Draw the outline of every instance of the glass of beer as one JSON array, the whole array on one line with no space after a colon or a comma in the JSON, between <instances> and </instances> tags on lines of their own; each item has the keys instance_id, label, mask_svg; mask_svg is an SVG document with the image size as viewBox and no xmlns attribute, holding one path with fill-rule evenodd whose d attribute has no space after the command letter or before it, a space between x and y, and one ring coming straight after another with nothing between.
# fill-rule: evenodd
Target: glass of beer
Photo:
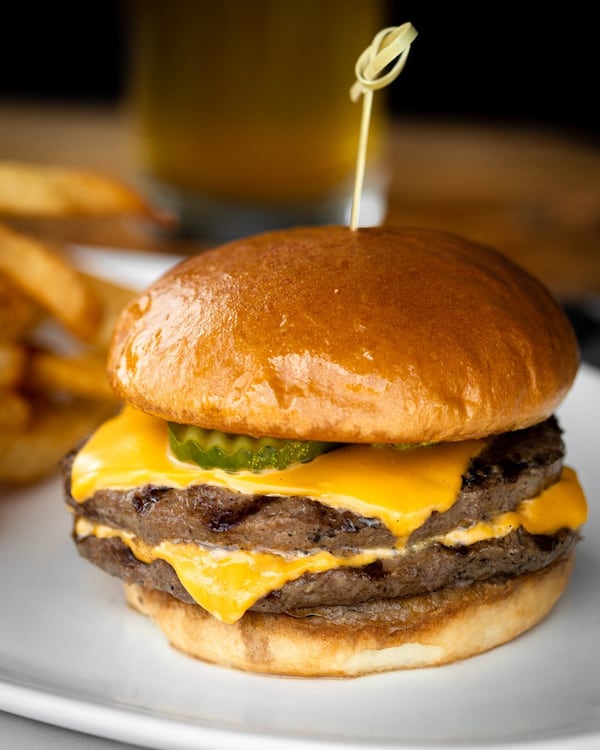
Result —
<instances>
[{"instance_id":1,"label":"glass of beer","mask_svg":"<svg viewBox=\"0 0 600 750\"><path fill-rule=\"evenodd\" d=\"M347 222L352 191L360 121L360 104L352 103L349 96L356 60L383 24L382 5L376 0L221 0L214 2L195 0L133 0L131 18L130 105L135 161L152 194L178 217L183 230L220 241L255 232L300 224ZM377 170L370 168L361 203L369 213L363 223L379 223L383 209ZM369 139L369 158L374 166L380 151L383 107L374 112Z\"/></svg>"}]
</instances>

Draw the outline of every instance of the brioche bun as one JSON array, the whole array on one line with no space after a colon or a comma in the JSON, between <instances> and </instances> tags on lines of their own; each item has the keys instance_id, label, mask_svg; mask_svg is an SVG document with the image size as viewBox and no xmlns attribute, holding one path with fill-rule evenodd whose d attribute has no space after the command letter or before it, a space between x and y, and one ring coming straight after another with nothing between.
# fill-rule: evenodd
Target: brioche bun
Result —
<instances>
[{"instance_id":1,"label":"brioche bun","mask_svg":"<svg viewBox=\"0 0 600 750\"><path fill-rule=\"evenodd\" d=\"M108 361L109 380L118 397L129 406L81 448L67 469L89 493L68 498L76 517L74 537L83 556L124 581L127 603L156 622L173 646L198 659L253 672L309 677L349 677L389 670L436 666L470 657L517 638L548 614L564 590L571 573L585 503L574 473L563 471L564 445L554 411L572 386L580 362L577 341L566 314L543 285L498 252L453 235L430 229L326 227L295 228L238 240L182 261L128 305L117 322ZM220 460L222 455L253 450L254 441L218 435L212 464L213 436L184 428L202 459L178 453L164 420L247 436L331 442L317 458L294 456L289 466L255 472L247 460L238 473ZM418 445L479 439L477 445ZM381 444L410 443L412 452ZM280 450L264 439L259 449Z\"/></svg>"},{"instance_id":2,"label":"brioche bun","mask_svg":"<svg viewBox=\"0 0 600 750\"><path fill-rule=\"evenodd\" d=\"M152 619L175 648L195 658L246 671L304 677L351 677L392 670L437 666L473 656L512 640L538 623L552 608L566 587L573 565L572 554L539 571L518 576L501 583L483 582L446 589L427 595L375 602L339 615L294 618L289 615L248 612L235 625L224 624L196 605L184 603L163 592L145 589L137 584L125 585L126 600L131 607Z\"/></svg>"},{"instance_id":3,"label":"brioche bun","mask_svg":"<svg viewBox=\"0 0 600 750\"><path fill-rule=\"evenodd\" d=\"M242 434L347 442L418 442L463 440L524 428L549 416L571 388L579 362L576 338L562 309L539 282L495 251L449 234L419 229L319 227L274 232L236 241L182 262L127 307L116 328L109 360L110 381L119 398L142 411L172 421Z\"/></svg>"}]
</instances>

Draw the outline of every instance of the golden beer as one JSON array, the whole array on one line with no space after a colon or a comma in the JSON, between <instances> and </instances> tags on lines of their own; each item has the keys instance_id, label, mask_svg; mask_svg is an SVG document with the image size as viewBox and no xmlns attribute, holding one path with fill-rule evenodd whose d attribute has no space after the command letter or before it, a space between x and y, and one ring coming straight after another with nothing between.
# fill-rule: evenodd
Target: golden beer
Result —
<instances>
[{"instance_id":1,"label":"golden beer","mask_svg":"<svg viewBox=\"0 0 600 750\"><path fill-rule=\"evenodd\" d=\"M355 165L361 107L349 99L356 60L383 24L381 5L374 0L221 0L212 3L199 0L138 0L133 7L133 45L131 59L131 108L136 138L137 159L142 172L161 183L194 196L228 204L288 206L323 200L341 190L349 191ZM380 118L374 117L369 140L369 155L377 154Z\"/></svg>"}]
</instances>

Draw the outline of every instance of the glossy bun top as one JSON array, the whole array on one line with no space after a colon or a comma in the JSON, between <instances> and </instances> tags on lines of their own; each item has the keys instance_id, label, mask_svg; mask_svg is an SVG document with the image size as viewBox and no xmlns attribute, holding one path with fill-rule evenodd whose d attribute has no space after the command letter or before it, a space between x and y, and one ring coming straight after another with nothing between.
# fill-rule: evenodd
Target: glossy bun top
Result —
<instances>
[{"instance_id":1,"label":"glossy bun top","mask_svg":"<svg viewBox=\"0 0 600 750\"><path fill-rule=\"evenodd\" d=\"M497 252L453 235L422 229L370 228L353 231L346 227L328 226L271 232L230 243L183 261L132 302L118 320L109 359L109 378L119 398L143 411L168 420L236 433L349 442L423 442L475 438L528 426L549 417L571 387L580 360L575 335L562 309L538 281Z\"/></svg>"}]
</instances>

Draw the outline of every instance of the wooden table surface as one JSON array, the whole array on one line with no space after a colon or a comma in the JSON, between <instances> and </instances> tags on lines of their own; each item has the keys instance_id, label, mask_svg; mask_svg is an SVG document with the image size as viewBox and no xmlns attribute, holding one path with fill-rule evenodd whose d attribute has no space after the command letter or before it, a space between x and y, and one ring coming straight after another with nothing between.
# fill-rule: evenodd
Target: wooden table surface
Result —
<instances>
[{"instance_id":1,"label":"wooden table surface","mask_svg":"<svg viewBox=\"0 0 600 750\"><path fill-rule=\"evenodd\" d=\"M597 143L567 135L528 128L473 123L405 121L392 123L386 161L390 172L387 223L428 226L458 232L502 250L544 280L557 295L566 300L587 298L600 294L600 149ZM0 103L0 158L60 164L98 169L136 181L126 114L120 108ZM168 251L187 251L202 247L202 243L185 243L148 233L147 228L126 221L65 225L66 240Z\"/></svg>"}]
</instances>

